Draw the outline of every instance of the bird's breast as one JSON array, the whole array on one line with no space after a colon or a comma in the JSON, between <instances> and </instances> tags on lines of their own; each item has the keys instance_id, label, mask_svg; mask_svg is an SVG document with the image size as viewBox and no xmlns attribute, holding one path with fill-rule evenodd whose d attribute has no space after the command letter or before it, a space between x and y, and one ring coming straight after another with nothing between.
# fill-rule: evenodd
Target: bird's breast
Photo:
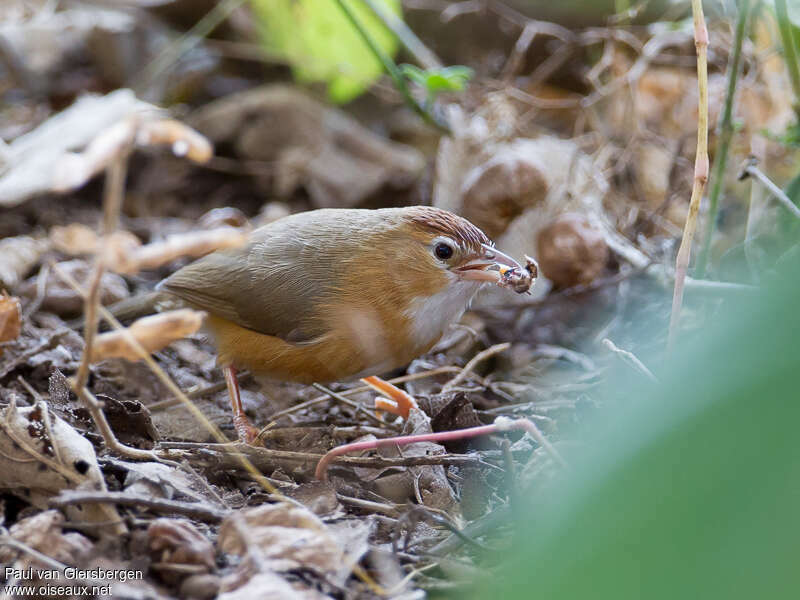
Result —
<instances>
[{"instance_id":1,"label":"bird's breast","mask_svg":"<svg viewBox=\"0 0 800 600\"><path fill-rule=\"evenodd\" d=\"M455 281L440 291L430 296L418 296L412 300L405 312L409 322L409 339L417 348L424 348L423 353L437 342L452 324L457 322L466 310L475 294L481 287L481 283L462 281Z\"/></svg>"}]
</instances>

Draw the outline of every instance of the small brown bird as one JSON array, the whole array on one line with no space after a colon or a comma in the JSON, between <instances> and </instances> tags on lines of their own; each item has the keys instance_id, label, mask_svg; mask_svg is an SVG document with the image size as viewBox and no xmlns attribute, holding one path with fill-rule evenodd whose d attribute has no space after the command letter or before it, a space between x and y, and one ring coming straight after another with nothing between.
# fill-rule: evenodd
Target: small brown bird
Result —
<instances>
[{"instance_id":1,"label":"small brown bird","mask_svg":"<svg viewBox=\"0 0 800 600\"><path fill-rule=\"evenodd\" d=\"M295 214L255 230L242 247L214 252L178 270L158 285L160 299L177 298L183 304L208 312L206 325L219 352L218 364L223 368L231 398L235 425L240 438L251 443L256 435L242 409L235 369L249 369L252 373L277 380L307 383L338 381L359 377L389 393L397 405L385 404L380 408L406 416L414 401L410 396L372 376L403 365L428 351L465 311L477 290L487 282L526 292L536 274L531 261L526 268L494 248L485 233L463 218L443 210L421 206L373 210L357 209L324 209Z\"/></svg>"}]
</instances>

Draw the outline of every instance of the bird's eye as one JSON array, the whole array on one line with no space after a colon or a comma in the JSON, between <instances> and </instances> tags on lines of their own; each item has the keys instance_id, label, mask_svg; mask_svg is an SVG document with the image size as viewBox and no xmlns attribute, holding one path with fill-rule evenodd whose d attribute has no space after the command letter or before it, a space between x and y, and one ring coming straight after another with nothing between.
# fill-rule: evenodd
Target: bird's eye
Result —
<instances>
[{"instance_id":1,"label":"bird's eye","mask_svg":"<svg viewBox=\"0 0 800 600\"><path fill-rule=\"evenodd\" d=\"M435 256L439 259L445 261L449 259L453 256L453 248L449 244L442 242L435 245L434 252Z\"/></svg>"}]
</instances>

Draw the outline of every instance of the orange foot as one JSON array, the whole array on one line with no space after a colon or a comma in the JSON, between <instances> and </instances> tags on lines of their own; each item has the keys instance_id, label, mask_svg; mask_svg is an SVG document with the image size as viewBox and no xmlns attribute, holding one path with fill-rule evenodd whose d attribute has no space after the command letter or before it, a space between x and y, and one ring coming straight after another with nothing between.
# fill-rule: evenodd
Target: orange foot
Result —
<instances>
[{"instance_id":1,"label":"orange foot","mask_svg":"<svg viewBox=\"0 0 800 600\"><path fill-rule=\"evenodd\" d=\"M388 397L388 400L381 398L375 398L375 406L376 410L388 412L400 416L404 419L408 418L410 410L419 408L414 398L404 391L392 384L376 376L369 376L360 380L380 393Z\"/></svg>"}]
</instances>

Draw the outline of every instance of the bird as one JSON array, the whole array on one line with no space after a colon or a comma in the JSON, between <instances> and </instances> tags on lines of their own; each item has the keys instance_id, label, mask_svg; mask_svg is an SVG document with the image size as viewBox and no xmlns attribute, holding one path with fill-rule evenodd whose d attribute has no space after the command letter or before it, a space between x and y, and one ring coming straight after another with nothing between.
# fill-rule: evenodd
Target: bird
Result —
<instances>
[{"instance_id":1,"label":"bird","mask_svg":"<svg viewBox=\"0 0 800 600\"><path fill-rule=\"evenodd\" d=\"M258 432L244 413L236 373L244 369L268 379L309 384L361 379L391 397L375 407L406 417L416 402L407 394L376 376L405 365L430 350L454 322L459 320L482 285L495 284L525 292L537 274L531 258L525 267L496 248L482 230L455 213L427 206L375 209L318 209L289 215L252 231L243 245L211 253L183 267L159 283L148 301L155 306L186 306L207 312L204 326L218 353L217 365L223 369L232 407L234 425L241 442L254 443Z\"/></svg>"}]
</instances>

